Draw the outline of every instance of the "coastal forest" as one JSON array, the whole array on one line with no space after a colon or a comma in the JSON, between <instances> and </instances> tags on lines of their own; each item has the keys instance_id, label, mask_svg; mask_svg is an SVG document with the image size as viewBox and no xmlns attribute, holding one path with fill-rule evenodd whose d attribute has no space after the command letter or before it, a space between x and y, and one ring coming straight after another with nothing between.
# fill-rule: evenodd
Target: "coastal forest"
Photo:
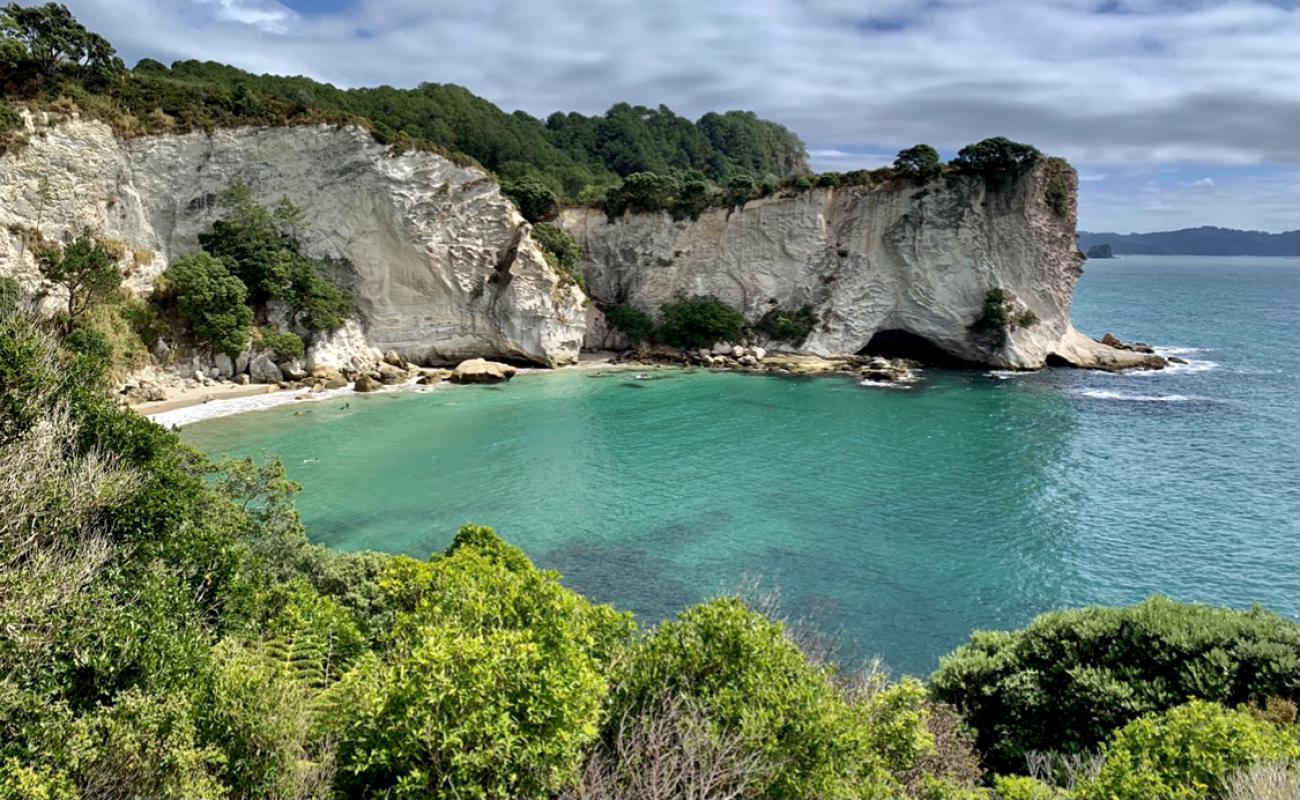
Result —
<instances>
[{"instance_id":1,"label":"coastal forest","mask_svg":"<svg viewBox=\"0 0 1300 800\"><path fill-rule=\"evenodd\" d=\"M113 398L114 341L84 322L122 281L104 244L89 233L40 254L42 275L67 287L68 305L52 318L39 318L11 279L0 279L0 646L0 800L99 798L201 800L368 798L463 800L1295 800L1300 782L1300 624L1265 609L1236 610L1151 598L1135 605L1052 611L1016 631L976 631L928 676L894 675L883 664L847 662L814 620L788 618L774 597L739 590L683 610L668 620L645 620L580 595L485 523L461 526L447 549L422 558L373 552L336 552L313 543L293 504L297 486L277 460L215 462ZM618 105L603 116L507 114L458 86L342 90L301 77L256 76L218 64L142 62L128 71L107 41L84 28L59 4L0 9L0 147L21 147L20 107L81 112L109 121L125 136L250 124L357 123L396 146L429 148L493 170L528 217L545 218L549 203L588 202L613 210L679 201L694 182L710 193L762 191L762 185L836 185L844 176L809 176L801 142L784 128L739 111L686 120L667 110ZM255 305L274 298L308 330L331 330L353 310L346 295L326 279L330 264L304 255L292 233L298 208L262 208L235 185L221 199L227 215L200 238L202 249L169 266L155 304L122 324L144 326L180 319L212 349L233 357L255 337L287 356L301 355L303 341L253 329ZM925 145L900 152L890 178L930 178L948 169L997 176L1040 157L1034 149L1001 139L974 144L947 166ZM663 308L660 337L690 341L745 322L706 302L681 303ZM758 321L790 339L806 334L809 312L799 309ZM989 295L985 325L1006 328L1001 295ZM625 307L621 327L648 335L653 322ZM558 265L573 254L559 237L547 249Z\"/></svg>"}]
</instances>

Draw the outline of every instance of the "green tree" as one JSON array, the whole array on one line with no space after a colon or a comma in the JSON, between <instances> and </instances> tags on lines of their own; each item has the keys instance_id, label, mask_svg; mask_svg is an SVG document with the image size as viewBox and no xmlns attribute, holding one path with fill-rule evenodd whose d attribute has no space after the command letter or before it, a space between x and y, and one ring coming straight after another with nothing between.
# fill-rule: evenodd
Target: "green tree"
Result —
<instances>
[{"instance_id":1,"label":"green tree","mask_svg":"<svg viewBox=\"0 0 1300 800\"><path fill-rule=\"evenodd\" d=\"M626 176L621 191L628 208L635 211L651 212L666 209L672 206L680 190L680 185L676 179L668 175L662 175L651 172L639 172Z\"/></svg>"},{"instance_id":2,"label":"green tree","mask_svg":"<svg viewBox=\"0 0 1300 800\"><path fill-rule=\"evenodd\" d=\"M1278 697L1300 701L1300 626L1261 608L1245 612L1176 603L1159 597L1125 608L1096 607L1043 614L1020 632L976 632L968 643L942 659L930 685L936 698L956 706L978 734L978 744L990 765L1000 771L1020 770L1029 751L1083 752L1097 747L1117 728L1142 715L1161 712L1194 697L1233 706Z\"/></svg>"},{"instance_id":3,"label":"green tree","mask_svg":"<svg viewBox=\"0 0 1300 800\"><path fill-rule=\"evenodd\" d=\"M118 72L125 69L114 49L103 37L89 31L75 19L66 6L56 3L48 3L38 6L23 6L12 2L0 9L0 37L22 45L36 72L42 77L52 78L63 64L74 64Z\"/></svg>"},{"instance_id":4,"label":"green tree","mask_svg":"<svg viewBox=\"0 0 1300 800\"><path fill-rule=\"evenodd\" d=\"M235 358L249 346L253 312L246 304L248 293L242 281L227 269L225 262L204 252L182 257L170 266L163 275L166 282L162 292L165 299L174 302L177 312L185 320L196 339L214 351Z\"/></svg>"},{"instance_id":5,"label":"green tree","mask_svg":"<svg viewBox=\"0 0 1300 800\"><path fill-rule=\"evenodd\" d=\"M1015 172L1036 162L1043 155L1031 145L1014 142L1004 137L994 137L963 147L952 162L953 166L961 170L988 176Z\"/></svg>"},{"instance_id":6,"label":"green tree","mask_svg":"<svg viewBox=\"0 0 1300 800\"><path fill-rule=\"evenodd\" d=\"M579 267L583 252L581 247L573 236L559 226L549 223L539 223L533 227L532 236L542 248L547 261L557 272L585 288L585 279Z\"/></svg>"},{"instance_id":7,"label":"green tree","mask_svg":"<svg viewBox=\"0 0 1300 800\"><path fill-rule=\"evenodd\" d=\"M606 313L606 318L610 326L621 332L634 342L643 341L650 338L654 329L654 323L650 316L641 310L626 304L615 304Z\"/></svg>"},{"instance_id":8,"label":"green tree","mask_svg":"<svg viewBox=\"0 0 1300 800\"><path fill-rule=\"evenodd\" d=\"M931 146L927 144L917 144L898 153L893 165L896 171L903 175L922 181L929 181L942 173L942 164L938 152Z\"/></svg>"},{"instance_id":9,"label":"green tree","mask_svg":"<svg viewBox=\"0 0 1300 800\"><path fill-rule=\"evenodd\" d=\"M708 346L720 341L734 341L741 336L747 325L743 316L729 306L713 297L680 298L660 307L661 322L656 331L656 336L666 343L683 348L695 348Z\"/></svg>"},{"instance_id":10,"label":"green tree","mask_svg":"<svg viewBox=\"0 0 1300 800\"><path fill-rule=\"evenodd\" d=\"M44 244L35 253L40 272L44 278L62 288L67 294L63 324L65 334L70 333L75 327L79 317L95 305L111 296L122 283L122 274L106 249L87 228L74 241L64 246Z\"/></svg>"}]
</instances>

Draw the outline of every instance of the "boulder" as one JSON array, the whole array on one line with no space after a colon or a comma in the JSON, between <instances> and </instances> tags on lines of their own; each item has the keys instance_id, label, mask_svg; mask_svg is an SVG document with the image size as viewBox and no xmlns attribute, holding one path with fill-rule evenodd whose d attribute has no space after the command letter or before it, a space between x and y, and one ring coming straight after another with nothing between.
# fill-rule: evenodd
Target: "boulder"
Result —
<instances>
[{"instance_id":1,"label":"boulder","mask_svg":"<svg viewBox=\"0 0 1300 800\"><path fill-rule=\"evenodd\" d=\"M239 385L248 385L250 382L250 377L245 373L240 373L234 377L234 382Z\"/></svg>"},{"instance_id":2,"label":"boulder","mask_svg":"<svg viewBox=\"0 0 1300 800\"><path fill-rule=\"evenodd\" d=\"M308 374L301 361L295 358L278 365L285 376L291 380L300 381L307 377Z\"/></svg>"},{"instance_id":3,"label":"boulder","mask_svg":"<svg viewBox=\"0 0 1300 800\"><path fill-rule=\"evenodd\" d=\"M478 358L462 361L452 372L450 378L452 382L461 384L484 383L496 383L510 380L517 372L516 368L509 365Z\"/></svg>"},{"instance_id":4,"label":"boulder","mask_svg":"<svg viewBox=\"0 0 1300 800\"><path fill-rule=\"evenodd\" d=\"M316 380L324 389L332 389L341 388L347 386L349 381L338 368L326 366L318 366L311 371L310 377Z\"/></svg>"},{"instance_id":5,"label":"boulder","mask_svg":"<svg viewBox=\"0 0 1300 800\"><path fill-rule=\"evenodd\" d=\"M1107 332L1101 339L1101 343L1110 347L1118 349L1122 349L1124 346L1122 342L1111 332Z\"/></svg>"},{"instance_id":6,"label":"boulder","mask_svg":"<svg viewBox=\"0 0 1300 800\"><path fill-rule=\"evenodd\" d=\"M382 384L364 373L358 375L353 387L355 391L365 393L378 391L382 388Z\"/></svg>"},{"instance_id":7,"label":"boulder","mask_svg":"<svg viewBox=\"0 0 1300 800\"><path fill-rule=\"evenodd\" d=\"M751 348L750 353L758 360L763 360L766 356L766 351L764 348L756 346L756 347Z\"/></svg>"},{"instance_id":8,"label":"boulder","mask_svg":"<svg viewBox=\"0 0 1300 800\"><path fill-rule=\"evenodd\" d=\"M750 367L757 366L758 360L752 355L743 355L738 359L741 366Z\"/></svg>"},{"instance_id":9,"label":"boulder","mask_svg":"<svg viewBox=\"0 0 1300 800\"><path fill-rule=\"evenodd\" d=\"M711 355L730 355L733 349L731 343L719 342L714 344L711 350Z\"/></svg>"},{"instance_id":10,"label":"boulder","mask_svg":"<svg viewBox=\"0 0 1300 800\"><path fill-rule=\"evenodd\" d=\"M375 372L378 376L378 380L385 385L393 385L402 383L407 380L407 371L403 368L399 368L389 363L385 362L378 365Z\"/></svg>"},{"instance_id":11,"label":"boulder","mask_svg":"<svg viewBox=\"0 0 1300 800\"><path fill-rule=\"evenodd\" d=\"M407 362L394 350L389 350L383 353L383 362L389 365L405 370L408 366Z\"/></svg>"},{"instance_id":12,"label":"boulder","mask_svg":"<svg viewBox=\"0 0 1300 800\"><path fill-rule=\"evenodd\" d=\"M734 358L738 359L746 355L746 351L745 348L739 345L733 346L729 355Z\"/></svg>"},{"instance_id":13,"label":"boulder","mask_svg":"<svg viewBox=\"0 0 1300 800\"><path fill-rule=\"evenodd\" d=\"M271 351L263 351L256 353L250 360L248 372L252 381L258 383L266 383L271 384L278 383L284 380L284 374L274 361Z\"/></svg>"},{"instance_id":14,"label":"boulder","mask_svg":"<svg viewBox=\"0 0 1300 800\"><path fill-rule=\"evenodd\" d=\"M1170 364L1186 365L1190 362L1177 356L1167 356L1166 359Z\"/></svg>"},{"instance_id":15,"label":"boulder","mask_svg":"<svg viewBox=\"0 0 1300 800\"><path fill-rule=\"evenodd\" d=\"M450 370L440 369L425 369L420 371L421 376L417 382L420 385L435 385L444 381L452 374Z\"/></svg>"}]
</instances>

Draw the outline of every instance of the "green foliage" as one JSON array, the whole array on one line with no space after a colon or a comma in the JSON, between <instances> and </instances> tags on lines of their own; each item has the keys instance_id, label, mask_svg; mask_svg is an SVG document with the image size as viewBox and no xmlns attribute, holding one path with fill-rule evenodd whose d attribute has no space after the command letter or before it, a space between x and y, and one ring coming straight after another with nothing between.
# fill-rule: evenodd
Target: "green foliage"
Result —
<instances>
[{"instance_id":1,"label":"green foliage","mask_svg":"<svg viewBox=\"0 0 1300 800\"><path fill-rule=\"evenodd\" d=\"M305 354L305 345L301 337L294 333L290 332L267 331L263 330L260 334L260 346L273 351L277 361L283 361L303 358Z\"/></svg>"},{"instance_id":2,"label":"green foliage","mask_svg":"<svg viewBox=\"0 0 1300 800\"><path fill-rule=\"evenodd\" d=\"M0 276L0 314L16 312L22 299L22 291L20 285L14 278L7 276Z\"/></svg>"},{"instance_id":3,"label":"green foliage","mask_svg":"<svg viewBox=\"0 0 1300 800\"><path fill-rule=\"evenodd\" d=\"M918 144L899 152L893 165L895 170L901 175L920 181L928 181L942 174L942 163L938 153L932 146L925 144Z\"/></svg>"},{"instance_id":4,"label":"green foliage","mask_svg":"<svg viewBox=\"0 0 1300 800\"><path fill-rule=\"evenodd\" d=\"M1068 191L1064 182L1057 177L1049 182L1044 195L1045 201L1056 216L1064 218L1068 214L1069 204Z\"/></svg>"},{"instance_id":5,"label":"green foliage","mask_svg":"<svg viewBox=\"0 0 1300 800\"><path fill-rule=\"evenodd\" d=\"M1066 792L1033 778L1025 776L1018 776L998 775L993 779L993 789L996 800L1068 800Z\"/></svg>"},{"instance_id":6,"label":"green foliage","mask_svg":"<svg viewBox=\"0 0 1300 800\"><path fill-rule=\"evenodd\" d=\"M746 320L735 310L713 297L680 298L661 307L660 312L662 320L655 333L656 338L668 344L683 348L695 348L709 346L718 341L733 341L740 337L748 325Z\"/></svg>"},{"instance_id":7,"label":"green foliage","mask_svg":"<svg viewBox=\"0 0 1300 800\"><path fill-rule=\"evenodd\" d=\"M65 346L71 351L85 356L94 363L108 364L113 356L113 348L106 335L92 327L78 326L65 338Z\"/></svg>"},{"instance_id":8,"label":"green foliage","mask_svg":"<svg viewBox=\"0 0 1300 800\"><path fill-rule=\"evenodd\" d=\"M0 156L11 146L21 141L20 132L23 128L23 119L11 105L0 99ZM6 71L3 64L4 57L3 52L4 42L0 40L0 75Z\"/></svg>"},{"instance_id":9,"label":"green foliage","mask_svg":"<svg viewBox=\"0 0 1300 800\"><path fill-rule=\"evenodd\" d=\"M973 330L984 332L997 332L1004 331L1011 325L1012 320L1006 308L1007 295L1005 291L998 287L987 290L980 315L972 325Z\"/></svg>"},{"instance_id":10,"label":"green foliage","mask_svg":"<svg viewBox=\"0 0 1300 800\"><path fill-rule=\"evenodd\" d=\"M225 261L204 253L196 253L179 258L163 274L165 282L159 291L159 301L165 305L172 306L189 327L195 338L213 351L234 358L248 347L253 315L252 309L246 305L247 291L245 284L228 270Z\"/></svg>"},{"instance_id":11,"label":"green foliage","mask_svg":"<svg viewBox=\"0 0 1300 800\"><path fill-rule=\"evenodd\" d=\"M839 187L842 181L842 177L839 173L833 172L820 173L816 178L816 186L820 187L835 188Z\"/></svg>"},{"instance_id":12,"label":"green foliage","mask_svg":"<svg viewBox=\"0 0 1300 800\"><path fill-rule=\"evenodd\" d=\"M524 218L534 224L552 219L558 214L560 206L559 197L546 183L536 177L526 176L516 180L502 182L502 191L513 200Z\"/></svg>"},{"instance_id":13,"label":"green foliage","mask_svg":"<svg viewBox=\"0 0 1300 800\"><path fill-rule=\"evenodd\" d=\"M759 753L774 768L760 796L773 798L884 797L898 787L893 773L910 767L930 746L921 708L924 694L919 684L910 681L873 692L857 702L848 702L835 686L830 668L816 666L785 636L784 629L733 599L720 599L691 608L638 642L620 664L610 719L619 720L662 702L665 697L679 697L702 710L720 734L738 734L745 747Z\"/></svg>"},{"instance_id":14,"label":"green foliage","mask_svg":"<svg viewBox=\"0 0 1300 800\"><path fill-rule=\"evenodd\" d=\"M983 175L987 177L1016 172L1031 165L1043 156L1038 150L1030 145L1014 142L1002 137L994 137L963 147L951 164L959 170Z\"/></svg>"},{"instance_id":15,"label":"green foliage","mask_svg":"<svg viewBox=\"0 0 1300 800\"><path fill-rule=\"evenodd\" d=\"M794 311L788 311L778 306L773 307L763 314L754 327L772 340L788 342L796 346L801 345L811 333L819 321L815 311L811 305L805 305Z\"/></svg>"},{"instance_id":16,"label":"green foliage","mask_svg":"<svg viewBox=\"0 0 1300 800\"><path fill-rule=\"evenodd\" d=\"M584 752L596 736L607 686L603 671L632 628L630 618L602 606L595 606L559 585L555 575L536 570L520 552L502 543L488 527L466 526L444 557L421 563L408 558L393 559L381 581L392 622L385 657L367 656L328 692L329 728L337 736L340 782L345 791L390 792L393 797L540 798L574 781Z\"/></svg>"},{"instance_id":17,"label":"green foliage","mask_svg":"<svg viewBox=\"0 0 1300 800\"><path fill-rule=\"evenodd\" d=\"M622 205L620 212L626 210L649 212L664 210L671 208L681 188L679 183L674 177L650 172L639 172L626 176L617 196Z\"/></svg>"},{"instance_id":18,"label":"green foliage","mask_svg":"<svg viewBox=\"0 0 1300 800\"><path fill-rule=\"evenodd\" d=\"M563 276L585 289L585 279L579 267L583 253L581 247L571 234L558 226L550 223L539 223L533 227L532 236L542 248L549 264Z\"/></svg>"},{"instance_id":19,"label":"green foliage","mask_svg":"<svg viewBox=\"0 0 1300 800\"><path fill-rule=\"evenodd\" d=\"M615 304L606 313L606 320L610 326L621 332L634 342L648 340L654 331L654 323L651 317L642 310L626 304Z\"/></svg>"},{"instance_id":20,"label":"green foliage","mask_svg":"<svg viewBox=\"0 0 1300 800\"><path fill-rule=\"evenodd\" d=\"M76 239L64 246L45 244L35 250L37 264L42 276L62 289L67 295L63 321L65 334L72 332L79 317L98 303L111 296L121 284L122 275L106 247L86 228Z\"/></svg>"},{"instance_id":21,"label":"green foliage","mask_svg":"<svg viewBox=\"0 0 1300 800\"><path fill-rule=\"evenodd\" d=\"M321 275L330 265L302 254L298 234L303 222L303 212L284 197L273 210L257 204L248 185L235 182L221 194L221 203L226 212L224 218L214 223L211 231L199 234L199 242L207 253L225 262L230 270L249 290L248 301L256 305L274 299L287 305L290 326L302 325L312 331L337 329L351 312L351 298Z\"/></svg>"},{"instance_id":22,"label":"green foliage","mask_svg":"<svg viewBox=\"0 0 1300 800\"><path fill-rule=\"evenodd\" d=\"M1231 710L1213 702L1193 701L1158 714L1141 717L1121 728L1102 750L1105 760L1096 777L1083 783L1073 792L1077 800L1195 800L1199 798L1224 798L1229 778L1256 763L1300 759L1300 730L1280 728L1260 720L1245 711Z\"/></svg>"},{"instance_id":23,"label":"green foliage","mask_svg":"<svg viewBox=\"0 0 1300 800\"><path fill-rule=\"evenodd\" d=\"M113 47L102 37L89 31L75 19L65 5L55 3L26 7L12 2L0 9L0 41L19 46L6 52L7 65L17 78L32 73L44 79L53 78L60 69L66 67L80 68L83 72L101 77L121 72L124 68Z\"/></svg>"},{"instance_id":24,"label":"green foliage","mask_svg":"<svg viewBox=\"0 0 1300 800\"><path fill-rule=\"evenodd\" d=\"M970 642L942 660L931 681L934 696L957 707L977 732L979 745L991 765L1002 770L1020 770L1029 751L1083 752L1101 745L1115 729L1143 715L1160 712L1194 698L1234 705L1259 702L1271 697L1300 700L1300 626L1262 609L1241 612L1155 599L1126 608L1093 608L1044 614L1020 632L976 632Z\"/></svg>"}]
</instances>

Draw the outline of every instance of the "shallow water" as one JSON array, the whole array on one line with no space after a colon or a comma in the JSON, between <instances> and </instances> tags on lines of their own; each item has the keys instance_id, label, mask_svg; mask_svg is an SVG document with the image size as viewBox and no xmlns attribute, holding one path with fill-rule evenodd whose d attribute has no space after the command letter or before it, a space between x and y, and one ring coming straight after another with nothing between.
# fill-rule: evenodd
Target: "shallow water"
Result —
<instances>
[{"instance_id":1,"label":"shallow water","mask_svg":"<svg viewBox=\"0 0 1300 800\"><path fill-rule=\"evenodd\" d=\"M429 393L388 393L301 404L195 423L184 436L214 455L278 454L305 488L298 502L313 539L341 549L371 548L422 555L445 548L459 523L489 523L543 566L563 571L568 585L654 621L710 595L754 581L780 592L790 615L810 615L854 657L880 655L895 669L923 674L974 629L1019 626L1044 609L1093 603L1128 603L1158 591L1176 598L1244 606L1258 602L1295 617L1300 609L1300 348L1300 263L1287 259L1136 257L1089 263L1076 300L1076 327L1162 345L1193 363L1167 372L1123 375L1058 370L1035 374L927 371L918 387L901 391L867 387L842 378L803 380L663 369L641 382L628 373L579 371L523 375L505 387L445 387Z\"/></svg>"}]
</instances>

